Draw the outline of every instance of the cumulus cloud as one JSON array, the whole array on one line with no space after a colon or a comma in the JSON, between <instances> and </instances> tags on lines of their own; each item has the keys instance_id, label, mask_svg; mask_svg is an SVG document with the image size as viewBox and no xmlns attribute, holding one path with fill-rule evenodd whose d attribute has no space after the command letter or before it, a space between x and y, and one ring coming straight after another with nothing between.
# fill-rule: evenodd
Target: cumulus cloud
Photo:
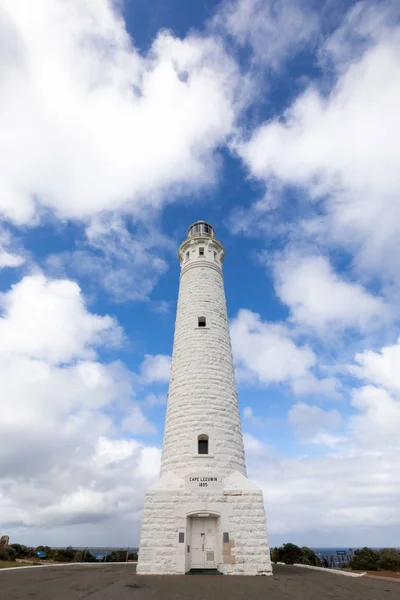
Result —
<instances>
[{"instance_id":1,"label":"cumulus cloud","mask_svg":"<svg viewBox=\"0 0 400 600\"><path fill-rule=\"evenodd\" d=\"M384 347L377 351L367 350L361 353L357 353L354 358L354 363L348 366L348 371L362 382L361 386L352 390L351 401L352 406L359 411L350 418L350 427L359 440L359 444L376 447L386 451L390 448L397 448L399 444L398 439L398 433L400 422L400 381L399 377L400 367L400 345L397 343L393 345Z\"/></svg>"},{"instance_id":2,"label":"cumulus cloud","mask_svg":"<svg viewBox=\"0 0 400 600\"><path fill-rule=\"evenodd\" d=\"M249 374L253 376L262 383L279 383L300 377L308 373L309 369L315 365L316 358L313 352L307 346L297 347L291 338L288 330L284 325L277 323L264 323L258 314L246 309L242 309L231 323L230 327L234 358L239 367L247 370Z\"/></svg>"},{"instance_id":3,"label":"cumulus cloud","mask_svg":"<svg viewBox=\"0 0 400 600\"><path fill-rule=\"evenodd\" d=\"M159 354L153 355L146 354L142 363L139 368L141 380L147 384L158 383L164 383L169 382L171 365L171 357L168 355Z\"/></svg>"},{"instance_id":4,"label":"cumulus cloud","mask_svg":"<svg viewBox=\"0 0 400 600\"><path fill-rule=\"evenodd\" d=\"M315 396L327 398L340 398L342 385L339 379L335 377L327 377L319 379L311 373L308 375L292 382L291 386L294 393L300 396Z\"/></svg>"},{"instance_id":5,"label":"cumulus cloud","mask_svg":"<svg viewBox=\"0 0 400 600\"><path fill-rule=\"evenodd\" d=\"M0 228L0 270L7 267L10 268L15 268L21 266L25 261L25 259L20 248L18 248L14 240L9 232L5 230Z\"/></svg>"},{"instance_id":6,"label":"cumulus cloud","mask_svg":"<svg viewBox=\"0 0 400 600\"><path fill-rule=\"evenodd\" d=\"M255 61L274 69L279 68L283 62L308 45L317 32L319 21L318 15L307 3L300 0L234 0L225 3L218 15L217 22L225 27L228 32L240 45L248 45L252 48Z\"/></svg>"},{"instance_id":7,"label":"cumulus cloud","mask_svg":"<svg viewBox=\"0 0 400 600\"><path fill-rule=\"evenodd\" d=\"M289 540L295 543L322 546L329 539L330 543L352 547L355 539L361 544L373 546L390 544L395 545L400 529L400 521L397 507L400 500L400 464L398 452L384 453L366 448L345 447L339 451L334 451L318 456L305 455L297 457L274 455L269 446L260 440L252 438L246 447L249 476L261 486L264 492L271 543L281 543Z\"/></svg>"},{"instance_id":8,"label":"cumulus cloud","mask_svg":"<svg viewBox=\"0 0 400 600\"><path fill-rule=\"evenodd\" d=\"M141 55L133 46L122 19L109 0L98 3L76 0L66 3L61 0L37 0L34 11L29 0L16 0L0 8L0 26L2 41L2 62L0 124L1 132L0 151L3 158L0 169L0 214L18 224L34 223L46 209L63 218L85 219L103 211L125 209L139 214L147 207L157 207L183 189L197 190L201 185L212 183L216 174L215 150L226 138L235 120L240 77L236 66L216 39L193 35L181 40L166 32L159 34L146 55Z\"/></svg>"},{"instance_id":9,"label":"cumulus cloud","mask_svg":"<svg viewBox=\"0 0 400 600\"><path fill-rule=\"evenodd\" d=\"M334 272L327 258L322 256L304 256L293 251L276 260L274 264L275 288L280 299L289 307L293 321L321 333L326 333L327 328L332 332L348 327L354 327L363 331L381 325L389 316L389 311L382 299L367 292L360 284L350 281Z\"/></svg>"},{"instance_id":10,"label":"cumulus cloud","mask_svg":"<svg viewBox=\"0 0 400 600\"><path fill-rule=\"evenodd\" d=\"M368 382L385 388L400 393L400 338L394 345L383 347L380 351L366 350L355 355L355 362L359 364L348 365L348 370L355 376Z\"/></svg>"},{"instance_id":11,"label":"cumulus cloud","mask_svg":"<svg viewBox=\"0 0 400 600\"><path fill-rule=\"evenodd\" d=\"M0 297L0 391L1 416L0 425L0 517L2 526L12 533L17 528L36 528L81 523L105 522L126 507L126 518L137 521L145 488L158 471L159 451L132 438L131 434L154 434L154 426L149 423L135 399L132 387L134 377L120 361L101 363L98 354L104 345L111 351L121 340L121 329L113 318L90 313L77 283L67 280L51 280L39 273L24 278Z\"/></svg>"},{"instance_id":12,"label":"cumulus cloud","mask_svg":"<svg viewBox=\"0 0 400 600\"><path fill-rule=\"evenodd\" d=\"M358 11L358 29L363 35L362 43L355 44L346 26L339 45L344 49L348 47L351 58L339 56L332 51L332 40L328 40L322 52L328 53L333 63L334 82L330 90L319 89L317 82L313 82L298 96L284 113L257 127L248 139L239 144L238 151L253 176L271 185L294 187L303 191L310 202L310 212L303 230L305 235L324 244L340 244L354 252L357 266L384 278L399 277L398 249L400 214L398 191L400 183L398 165L400 154L400 118L398 108L400 101L400 32L396 20L376 19L376 13L385 13L386 3L382 3L373 11L360 11L360 4L354 10ZM345 19L354 23L353 11L349 12Z\"/></svg>"},{"instance_id":13,"label":"cumulus cloud","mask_svg":"<svg viewBox=\"0 0 400 600\"><path fill-rule=\"evenodd\" d=\"M171 250L173 244L165 235L141 223L135 226L119 215L100 215L93 217L85 232L85 240L77 244L79 249L69 252L53 254L45 260L45 268L51 275L72 275L86 278L96 289L102 288L114 302L139 301L148 301L151 293L158 282L168 269L168 264L161 255ZM161 304L158 308L162 312L165 307Z\"/></svg>"},{"instance_id":14,"label":"cumulus cloud","mask_svg":"<svg viewBox=\"0 0 400 600\"><path fill-rule=\"evenodd\" d=\"M338 395L338 382L333 378L324 378L318 379L311 371L317 366L317 357L310 347L304 344L299 346L294 340L292 333L288 327L281 323L263 322L259 314L246 309L241 309L231 323L230 328L234 358L236 365L236 372L238 379L265 385L286 383L290 384L295 393L303 394L307 393L334 396Z\"/></svg>"},{"instance_id":15,"label":"cumulus cloud","mask_svg":"<svg viewBox=\"0 0 400 600\"><path fill-rule=\"evenodd\" d=\"M317 436L322 433L325 433L338 428L342 422L342 418L340 414L336 409L332 410L325 410L317 406L310 405L302 402L298 402L291 407L288 414L288 422L293 425L301 437L308 441L315 441L316 438L319 443L322 438Z\"/></svg>"},{"instance_id":16,"label":"cumulus cloud","mask_svg":"<svg viewBox=\"0 0 400 600\"><path fill-rule=\"evenodd\" d=\"M261 427L265 424L264 423L263 419L255 415L253 410L251 406L246 406L243 410L243 417L245 424L246 424L252 427Z\"/></svg>"},{"instance_id":17,"label":"cumulus cloud","mask_svg":"<svg viewBox=\"0 0 400 600\"><path fill-rule=\"evenodd\" d=\"M370 385L368 385L354 391L352 397L352 406L359 410L361 414L357 414L350 419L350 426L359 439L362 446L375 447L384 449L385 453L392 447L399 448L398 434L400 425L400 398L399 394L392 394L381 388Z\"/></svg>"},{"instance_id":18,"label":"cumulus cloud","mask_svg":"<svg viewBox=\"0 0 400 600\"><path fill-rule=\"evenodd\" d=\"M47 280L44 275L39 274L25 277L8 292L0 295L0 305L3 314L0 318L0 358L5 359L9 356L26 356L52 363L69 362L75 359L95 358L96 354L93 347L102 343L117 343L121 340L122 332L117 323L110 317L88 313L78 284L69 280Z\"/></svg>"}]
</instances>

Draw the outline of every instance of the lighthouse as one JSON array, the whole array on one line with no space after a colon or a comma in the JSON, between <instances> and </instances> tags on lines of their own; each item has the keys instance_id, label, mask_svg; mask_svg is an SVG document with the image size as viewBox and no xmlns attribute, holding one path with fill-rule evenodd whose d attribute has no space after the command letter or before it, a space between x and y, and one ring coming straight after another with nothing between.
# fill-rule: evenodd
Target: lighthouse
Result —
<instances>
[{"instance_id":1,"label":"lighthouse","mask_svg":"<svg viewBox=\"0 0 400 600\"><path fill-rule=\"evenodd\" d=\"M222 266L225 258L224 248L216 237L214 228L202 220L189 227L187 237L179 247L178 254L181 269L172 361L161 463L160 477L147 492L143 512L137 574L182 574L190 572L215 572L238 575L268 575L272 573L267 534L263 495L261 489L247 479L245 457L226 306Z\"/></svg>"}]
</instances>

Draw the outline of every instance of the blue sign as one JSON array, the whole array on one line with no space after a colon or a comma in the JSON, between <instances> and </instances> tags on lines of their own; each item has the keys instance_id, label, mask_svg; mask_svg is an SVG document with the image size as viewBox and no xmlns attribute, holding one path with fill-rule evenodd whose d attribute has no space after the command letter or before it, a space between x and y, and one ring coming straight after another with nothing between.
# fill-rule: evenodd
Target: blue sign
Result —
<instances>
[{"instance_id":1,"label":"blue sign","mask_svg":"<svg viewBox=\"0 0 400 600\"><path fill-rule=\"evenodd\" d=\"M104 559L105 555L105 553L99 552L95 552L94 555L97 560L101 560Z\"/></svg>"},{"instance_id":2,"label":"blue sign","mask_svg":"<svg viewBox=\"0 0 400 600\"><path fill-rule=\"evenodd\" d=\"M44 551L37 551L36 553L39 558L46 558L47 555L46 554Z\"/></svg>"},{"instance_id":3,"label":"blue sign","mask_svg":"<svg viewBox=\"0 0 400 600\"><path fill-rule=\"evenodd\" d=\"M345 555L347 554L346 550L337 550L336 553L338 555Z\"/></svg>"}]
</instances>

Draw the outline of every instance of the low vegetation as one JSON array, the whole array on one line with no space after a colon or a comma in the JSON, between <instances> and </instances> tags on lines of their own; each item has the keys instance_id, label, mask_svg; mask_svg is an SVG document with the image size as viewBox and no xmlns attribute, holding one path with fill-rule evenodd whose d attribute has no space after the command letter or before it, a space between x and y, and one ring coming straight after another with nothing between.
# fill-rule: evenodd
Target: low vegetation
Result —
<instances>
[{"instance_id":1,"label":"low vegetation","mask_svg":"<svg viewBox=\"0 0 400 600\"><path fill-rule=\"evenodd\" d=\"M387 548L376 550L366 547L354 551L351 559L340 564L340 568L362 571L387 571L400 572L400 550ZM274 563L280 562L288 564L293 564L297 563L307 565L329 567L328 561L323 559L323 563L312 549L305 547L300 547L294 544L288 543L282 546L271 549L271 558Z\"/></svg>"},{"instance_id":2,"label":"low vegetation","mask_svg":"<svg viewBox=\"0 0 400 600\"><path fill-rule=\"evenodd\" d=\"M365 547L358 550L355 550L354 555L349 564L353 570L375 571L379 570L392 571L400 571L400 551L395 549L386 548L378 551L367 547Z\"/></svg>"},{"instance_id":3,"label":"low vegetation","mask_svg":"<svg viewBox=\"0 0 400 600\"><path fill-rule=\"evenodd\" d=\"M89 550L79 550L72 547L62 548L53 548L41 545L35 548L15 543L0 549L0 568L12 566L21 566L21 562L26 565L31 564L38 564L39 560L44 561L65 563L72 562L97 562L104 561L104 558L98 560ZM133 552L129 553L127 558L127 550L115 550L106 556L106 562L124 562L127 560L137 560L137 553ZM43 553L43 555L38 555L38 553Z\"/></svg>"},{"instance_id":4,"label":"low vegetation","mask_svg":"<svg viewBox=\"0 0 400 600\"><path fill-rule=\"evenodd\" d=\"M290 542L279 547L273 548L271 552L271 558L274 563L281 562L288 564L294 564L296 563L313 566L321 566L320 561L314 551L307 547L300 547Z\"/></svg>"}]
</instances>

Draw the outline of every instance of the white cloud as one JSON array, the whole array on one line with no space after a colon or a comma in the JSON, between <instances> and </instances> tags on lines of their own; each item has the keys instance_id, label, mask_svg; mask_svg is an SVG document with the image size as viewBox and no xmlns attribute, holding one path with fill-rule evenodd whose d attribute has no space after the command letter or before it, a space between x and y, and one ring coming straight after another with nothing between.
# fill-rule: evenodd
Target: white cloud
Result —
<instances>
[{"instance_id":1,"label":"white cloud","mask_svg":"<svg viewBox=\"0 0 400 600\"><path fill-rule=\"evenodd\" d=\"M364 383L361 387L352 389L351 404L358 411L350 420L350 426L360 445L387 450L398 446L398 433L400 425L400 380L399 376L400 368L400 343L384 347L379 351L366 350L362 353L355 354L355 364L348 365L348 371Z\"/></svg>"},{"instance_id":2,"label":"white cloud","mask_svg":"<svg viewBox=\"0 0 400 600\"><path fill-rule=\"evenodd\" d=\"M6 267L13 268L21 266L25 262L25 258L22 255L20 249L15 247L15 242L9 232L5 230L0 228L0 270Z\"/></svg>"},{"instance_id":3,"label":"white cloud","mask_svg":"<svg viewBox=\"0 0 400 600\"><path fill-rule=\"evenodd\" d=\"M108 0L98 3L88 0L54 1L36 0L34 8L29 0L16 0L1 7L2 63L0 125L1 132L0 152L3 157L0 168L0 213L16 223L34 223L47 208L60 217L83 219L106 210L125 209L140 214L146 206L157 207L165 200L171 201L174 193L212 183L216 175L215 151L223 143L231 129L237 113L240 77L236 66L216 39L192 35L182 40L164 32L158 35L146 56L140 55L133 46L122 19Z\"/></svg>"},{"instance_id":4,"label":"white cloud","mask_svg":"<svg viewBox=\"0 0 400 600\"><path fill-rule=\"evenodd\" d=\"M312 440L317 436L322 433L330 432L330 430L338 428L342 423L342 418L340 414L337 410L324 410L319 407L306 404L302 402L298 402L291 407L288 414L288 421L294 426L301 437L308 441Z\"/></svg>"},{"instance_id":5,"label":"white cloud","mask_svg":"<svg viewBox=\"0 0 400 600\"><path fill-rule=\"evenodd\" d=\"M334 272L328 260L322 256L304 256L292 251L274 262L275 289L280 299L290 308L291 318L298 324L309 327L318 332L325 334L328 328L330 333L348 327L358 328L364 331L370 328L380 326L389 316L389 312L382 299L367 292L360 284L348 281Z\"/></svg>"},{"instance_id":6,"label":"white cloud","mask_svg":"<svg viewBox=\"0 0 400 600\"><path fill-rule=\"evenodd\" d=\"M378 352L367 350L361 353L355 354L355 361L358 365L349 365L348 370L355 376L368 382L388 389L400 393L400 338L396 344L384 347Z\"/></svg>"},{"instance_id":7,"label":"white cloud","mask_svg":"<svg viewBox=\"0 0 400 600\"><path fill-rule=\"evenodd\" d=\"M168 382L170 377L171 360L170 356L161 354L153 355L146 354L142 363L139 369L140 373L140 377L143 382L147 384Z\"/></svg>"},{"instance_id":8,"label":"white cloud","mask_svg":"<svg viewBox=\"0 0 400 600\"><path fill-rule=\"evenodd\" d=\"M244 423L250 426L255 427L262 427L264 424L264 420L259 417L255 415L253 410L251 407L247 406L243 408L243 415Z\"/></svg>"},{"instance_id":9,"label":"white cloud","mask_svg":"<svg viewBox=\"0 0 400 600\"><path fill-rule=\"evenodd\" d=\"M0 296L0 305L3 314L0 318L0 358L6 359L10 356L28 356L35 359L43 359L51 364L69 361L80 358L92 358L96 356L93 346L112 341L116 343L121 340L121 330L115 321L108 316L102 317L87 312L79 287L76 283L68 280L47 280L44 275L39 274L25 277L7 293Z\"/></svg>"},{"instance_id":10,"label":"white cloud","mask_svg":"<svg viewBox=\"0 0 400 600\"><path fill-rule=\"evenodd\" d=\"M149 422L147 418L143 413L139 406L133 406L132 408L122 422L122 428L131 434L148 434L152 435L156 433L156 428L153 424Z\"/></svg>"},{"instance_id":11,"label":"white cloud","mask_svg":"<svg viewBox=\"0 0 400 600\"><path fill-rule=\"evenodd\" d=\"M24 259L20 256L11 253L3 249L0 249L0 268L9 267L17 267L24 263Z\"/></svg>"},{"instance_id":12,"label":"white cloud","mask_svg":"<svg viewBox=\"0 0 400 600\"><path fill-rule=\"evenodd\" d=\"M157 394L151 393L146 396L144 400L144 404L150 407L163 406L167 405L167 395L165 394Z\"/></svg>"},{"instance_id":13,"label":"white cloud","mask_svg":"<svg viewBox=\"0 0 400 600\"><path fill-rule=\"evenodd\" d=\"M312 211L317 201L322 203L306 222L307 232L299 226L296 230L323 244L340 244L355 252L357 267L375 272L381 277L400 277L400 267L398 259L398 243L400 231L400 206L398 192L400 185L400 114L398 108L400 101L400 30L394 21L373 28L379 21L369 13L361 13L358 20L358 31L364 30L364 42L354 46L354 39L344 35L340 42L342 48L351 48L351 59L339 57L332 53L329 40L324 50L330 53L338 77L328 94L313 83L298 97L284 113L258 127L248 140L239 145L238 150L253 175L266 183L299 187L307 193ZM375 8L375 13L385 11L386 2ZM368 37L366 31L375 32Z\"/></svg>"},{"instance_id":14,"label":"white cloud","mask_svg":"<svg viewBox=\"0 0 400 600\"><path fill-rule=\"evenodd\" d=\"M272 446L266 444L258 439L252 435L248 433L243 433L243 439L245 448L246 456L249 455L253 459L257 458L264 459L272 458L277 459L277 454L275 450Z\"/></svg>"},{"instance_id":15,"label":"white cloud","mask_svg":"<svg viewBox=\"0 0 400 600\"><path fill-rule=\"evenodd\" d=\"M53 544L57 543L56 533L52 539L51 529L62 525L87 524L101 521L110 529L106 536L112 536L112 527L120 527L120 521L128 520L131 527L138 529L138 521L144 490L158 472L159 450L132 439L131 434L154 433L154 426L149 423L135 399L132 387L134 376L120 362L100 363L97 352L105 344L112 349L121 338L121 329L111 317L92 314L88 311L78 285L69 280L51 280L40 274L25 277L1 297L0 338L0 438L0 525L12 535L17 531L21 542L29 531L36 531L36 542L42 534Z\"/></svg>"},{"instance_id":16,"label":"white cloud","mask_svg":"<svg viewBox=\"0 0 400 600\"><path fill-rule=\"evenodd\" d=\"M225 4L218 15L217 20L236 40L240 45L249 44L253 51L255 60L276 69L288 58L292 56L308 44L317 32L319 22L318 15L304 2L300 0L234 0Z\"/></svg>"},{"instance_id":17,"label":"white cloud","mask_svg":"<svg viewBox=\"0 0 400 600\"><path fill-rule=\"evenodd\" d=\"M400 462L398 452L377 452L364 447L360 449L345 447L339 452L335 451L319 456L286 457L274 455L268 446L261 441L253 438L246 448L249 476L263 488L265 499L269 531L272 543L291 542L316 546L326 545L326 539L330 540L330 544L352 547L355 541L361 545L396 545L400 526L398 507L400 500Z\"/></svg>"},{"instance_id":18,"label":"white cloud","mask_svg":"<svg viewBox=\"0 0 400 600\"><path fill-rule=\"evenodd\" d=\"M50 255L46 260L46 269L50 274L58 276L71 273L83 277L89 277L91 284L104 289L114 302L123 302L131 300L147 300L160 278L168 269L168 264L161 254L171 250L172 242L160 232L153 231L142 223L136 227L117 215L101 215L93 218L86 230L86 240L78 245L78 250ZM134 230L130 231L129 224Z\"/></svg>"},{"instance_id":19,"label":"white cloud","mask_svg":"<svg viewBox=\"0 0 400 600\"><path fill-rule=\"evenodd\" d=\"M308 395L311 396L316 396L330 398L341 398L341 381L334 377L328 377L319 379L312 374L310 374L291 382L292 391L297 395L304 396Z\"/></svg>"},{"instance_id":20,"label":"white cloud","mask_svg":"<svg viewBox=\"0 0 400 600\"><path fill-rule=\"evenodd\" d=\"M374 447L382 449L388 453L392 447L397 448L399 444L400 416L400 398L399 394L391 394L385 390L371 385L367 385L353 391L352 400L352 406L359 410L361 414L357 414L350 419L350 426L353 430L361 445L369 448Z\"/></svg>"},{"instance_id":21,"label":"white cloud","mask_svg":"<svg viewBox=\"0 0 400 600\"><path fill-rule=\"evenodd\" d=\"M241 309L236 317L231 323L230 328L235 361L240 369L256 380L265 384L286 382L307 375L310 368L316 364L316 358L312 350L305 346L298 347L291 338L289 330L283 325L278 323L266 323L262 321L259 315L248 310Z\"/></svg>"}]
</instances>

